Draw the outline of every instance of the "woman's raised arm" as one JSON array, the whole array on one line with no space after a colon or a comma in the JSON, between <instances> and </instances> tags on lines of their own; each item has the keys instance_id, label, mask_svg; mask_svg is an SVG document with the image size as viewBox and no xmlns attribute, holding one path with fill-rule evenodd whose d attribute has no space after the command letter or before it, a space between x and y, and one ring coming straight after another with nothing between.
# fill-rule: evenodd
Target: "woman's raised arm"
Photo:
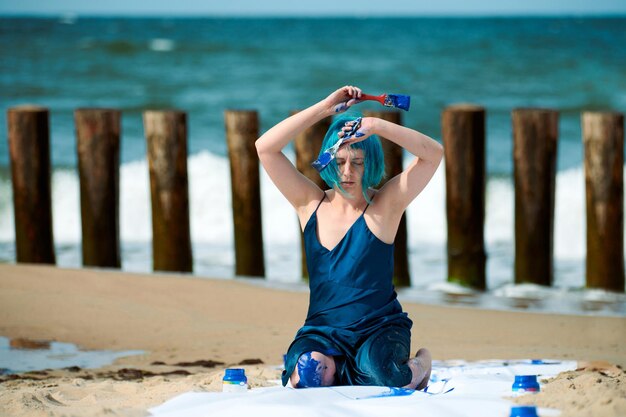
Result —
<instances>
[{"instance_id":1,"label":"woman's raised arm","mask_svg":"<svg viewBox=\"0 0 626 417\"><path fill-rule=\"evenodd\" d=\"M401 214L426 186L436 171L443 157L443 146L431 138L415 130L380 119L375 119L373 129L374 133L395 143L416 156L404 171L388 181L380 190L380 198L384 198L388 204Z\"/></svg>"},{"instance_id":2,"label":"woman's raised arm","mask_svg":"<svg viewBox=\"0 0 626 417\"><path fill-rule=\"evenodd\" d=\"M361 94L361 90L351 86L345 86L335 91L323 100L284 120L270 129L256 141L256 148L261 163L273 182L279 190L299 213L313 200L319 200L322 191L315 184L299 172L282 152L283 148L301 132L326 117L343 112L356 102Z\"/></svg>"}]
</instances>

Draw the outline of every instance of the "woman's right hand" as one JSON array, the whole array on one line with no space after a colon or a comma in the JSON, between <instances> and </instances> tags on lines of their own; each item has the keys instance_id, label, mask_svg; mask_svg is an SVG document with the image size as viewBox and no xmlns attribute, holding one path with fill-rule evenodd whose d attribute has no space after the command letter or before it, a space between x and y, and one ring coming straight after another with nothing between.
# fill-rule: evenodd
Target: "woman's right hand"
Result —
<instances>
[{"instance_id":1,"label":"woman's right hand","mask_svg":"<svg viewBox=\"0 0 626 417\"><path fill-rule=\"evenodd\" d=\"M344 86L329 95L325 100L328 110L330 114L339 114L345 112L353 105L361 101L359 99L361 96L362 92L360 88L353 86Z\"/></svg>"}]
</instances>

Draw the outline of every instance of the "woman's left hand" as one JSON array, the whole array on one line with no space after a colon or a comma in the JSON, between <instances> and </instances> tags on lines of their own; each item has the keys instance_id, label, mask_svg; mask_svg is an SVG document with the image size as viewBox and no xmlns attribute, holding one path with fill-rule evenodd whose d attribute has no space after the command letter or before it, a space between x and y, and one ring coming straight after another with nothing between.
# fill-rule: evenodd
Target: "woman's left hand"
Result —
<instances>
[{"instance_id":1,"label":"woman's left hand","mask_svg":"<svg viewBox=\"0 0 626 417\"><path fill-rule=\"evenodd\" d=\"M358 128L342 145L348 145L362 141L366 139L373 134L374 134L373 130L375 118L371 117L362 117L360 125ZM340 132L338 132L338 138L344 138L353 128L355 123L357 123L357 120L353 120L345 123Z\"/></svg>"}]
</instances>

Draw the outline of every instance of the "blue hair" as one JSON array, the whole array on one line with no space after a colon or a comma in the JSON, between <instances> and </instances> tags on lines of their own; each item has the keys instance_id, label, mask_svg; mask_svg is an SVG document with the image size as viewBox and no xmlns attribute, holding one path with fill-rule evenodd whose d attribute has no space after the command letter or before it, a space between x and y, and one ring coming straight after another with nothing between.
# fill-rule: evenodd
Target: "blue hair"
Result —
<instances>
[{"instance_id":1,"label":"blue hair","mask_svg":"<svg viewBox=\"0 0 626 417\"><path fill-rule=\"evenodd\" d=\"M369 204L371 202L367 193L368 189L379 184L383 177L385 171L384 156L380 139L375 135L371 135L365 140L349 145L351 149L359 149L363 150L364 156L364 171L362 181L362 192L365 199ZM318 156L320 156L325 150L333 145L339 139L338 134L346 122L354 120L361 115L354 113L345 113L335 118L331 124L325 136ZM345 196L348 193L341 187L340 174L336 161L334 158L327 167L319 175L331 189L337 187Z\"/></svg>"}]
</instances>

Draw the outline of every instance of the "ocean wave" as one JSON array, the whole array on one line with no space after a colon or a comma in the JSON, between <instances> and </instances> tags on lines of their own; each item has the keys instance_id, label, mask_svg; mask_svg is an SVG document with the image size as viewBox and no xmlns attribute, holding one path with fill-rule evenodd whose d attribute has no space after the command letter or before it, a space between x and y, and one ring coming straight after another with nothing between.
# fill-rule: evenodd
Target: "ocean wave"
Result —
<instances>
[{"instance_id":1,"label":"ocean wave","mask_svg":"<svg viewBox=\"0 0 626 417\"><path fill-rule=\"evenodd\" d=\"M227 158L206 151L190 156L188 164L190 206L190 214L192 225L192 239L201 242L228 242L232 240L232 228L230 190L230 174ZM585 243L585 200L583 167L558 172L555 201L555 257L567 259L579 259L584 257ZM122 240L147 241L151 240L149 176L146 159L122 164L120 174L120 215ZM446 239L445 196L445 176L442 164L427 187L407 210L409 244L420 245L425 243L442 244ZM78 178L75 169L57 169L53 171L52 179L55 237L58 242L78 242L80 238L80 207ZM513 179L509 177L493 177L487 181L486 196L485 239L487 245L496 247L503 242L511 242L514 238L514 198ZM282 244L297 242L299 238L297 222L293 209L272 183L265 172L261 171L261 198L263 213L263 229L266 241ZM9 177L3 175L0 179L0 241L10 241L14 239L11 184ZM285 218L293 218L293 227L284 227Z\"/></svg>"},{"instance_id":2,"label":"ocean wave","mask_svg":"<svg viewBox=\"0 0 626 417\"><path fill-rule=\"evenodd\" d=\"M500 310L518 310L548 313L597 315L623 317L626 313L626 294L594 289L589 289L574 287L548 287L531 284L518 284L508 283L500 287L484 292L467 290L446 282L440 282L426 286L420 286L399 290L398 293L401 300L437 305L444 304L462 306L469 306Z\"/></svg>"},{"instance_id":3,"label":"ocean wave","mask_svg":"<svg viewBox=\"0 0 626 417\"><path fill-rule=\"evenodd\" d=\"M191 236L194 247L194 271L212 276L227 276L233 273L233 228L229 166L227 158L204 151L189 157L188 164ZM445 177L443 163L427 187L407 210L409 257L414 285L424 286L446 280L446 256ZM554 248L555 270L555 285L575 288L584 285L585 231L584 168L578 168L558 172L555 202ZM124 249L123 266L126 271L149 272L151 265L151 246L152 232L148 165L146 159L122 164L120 175L120 238ZM300 228L292 207L271 182L265 171L261 171L261 195L263 230L267 274L280 281L292 281L299 278L300 258ZM488 179L486 200L485 239L487 255L487 283L489 288L498 288L513 281L514 237L514 197L513 180L509 176ZM79 266L81 237L79 183L75 169L54 169L52 179L53 227L59 265ZM5 248L12 245L14 234L12 195L10 179L0 177L0 245ZM15 251L3 250L2 261L13 261Z\"/></svg>"},{"instance_id":4,"label":"ocean wave","mask_svg":"<svg viewBox=\"0 0 626 417\"><path fill-rule=\"evenodd\" d=\"M73 13L69 13L62 15L59 19L59 23L68 25L72 25L75 24L78 18L78 15Z\"/></svg>"},{"instance_id":5,"label":"ocean wave","mask_svg":"<svg viewBox=\"0 0 626 417\"><path fill-rule=\"evenodd\" d=\"M234 272L233 229L229 165L228 158L204 151L189 157L188 164L191 234L194 260L194 273L201 276L230 277ZM431 182L407 210L410 276L414 287L433 292L449 293L462 298L469 295L453 291L446 281L446 242L445 177L443 164L435 174ZM485 239L487 258L487 287L499 290L495 296L513 299L532 298L535 303L553 295L539 292L535 287L506 287L514 281L514 198L513 179L509 177L495 177L487 180ZM555 202L554 255L554 286L571 289L584 287L585 220L584 172L582 166L558 172ZM122 268L127 271L149 273L152 267L152 228L148 163L146 159L122 164L120 174L120 236L122 247ZM265 171L261 171L261 198L265 260L268 279L283 282L295 282L300 279L300 227L292 207L271 182ZM77 267L81 265L80 243L81 237L79 183L74 169L54 169L52 178L53 222L58 266ZM0 178L0 261L10 262L14 260L14 228L11 184L9 178ZM592 308L606 299L590 293L583 301Z\"/></svg>"},{"instance_id":6,"label":"ocean wave","mask_svg":"<svg viewBox=\"0 0 626 417\"><path fill-rule=\"evenodd\" d=\"M141 49L139 45L135 42L128 41L122 40L117 40L108 42L103 45L104 49L109 53L113 55L122 55L133 54L137 52Z\"/></svg>"},{"instance_id":7,"label":"ocean wave","mask_svg":"<svg viewBox=\"0 0 626 417\"><path fill-rule=\"evenodd\" d=\"M166 52L174 50L176 46L176 44L173 40L164 38L154 38L149 43L149 49L160 52Z\"/></svg>"}]
</instances>

